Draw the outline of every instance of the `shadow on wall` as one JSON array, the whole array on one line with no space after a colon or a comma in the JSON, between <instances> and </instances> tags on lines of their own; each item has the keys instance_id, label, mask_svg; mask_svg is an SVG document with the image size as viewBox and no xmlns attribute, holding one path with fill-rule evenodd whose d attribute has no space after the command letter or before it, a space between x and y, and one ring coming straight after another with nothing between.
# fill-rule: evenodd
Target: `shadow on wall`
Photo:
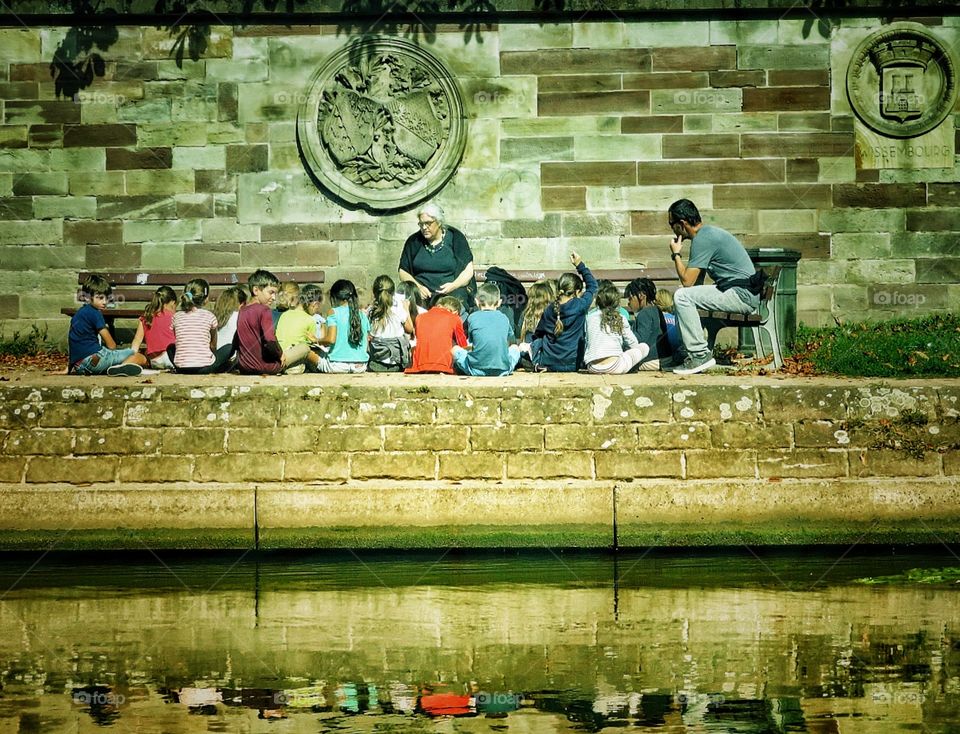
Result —
<instances>
[{"instance_id":1,"label":"shadow on wall","mask_svg":"<svg viewBox=\"0 0 960 734\"><path fill-rule=\"evenodd\" d=\"M464 34L464 42L483 42L482 31L492 29L498 10L492 0L343 0L338 14L338 35L361 35L374 32L432 43L435 38L439 18L445 15L456 17ZM118 26L124 22L124 17L134 12L134 0L70 0L72 26L54 52L50 67L57 98L71 98L104 76L106 63L102 55L119 39ZM210 11L207 0L156 0L149 17L176 40L170 53L180 67L185 58L198 61L207 50L212 26L218 25L245 26L269 21L266 16L292 16L311 0L241 0L236 10L220 12ZM857 12L860 3L855 0L808 0L808 3L797 3L789 12L805 19L801 34L807 38L814 30L825 39L841 24L841 15ZM584 11L575 0L551 0L531 0L531 13L541 16L540 22L569 10ZM5 0L6 11L16 17L35 16L36 0ZM888 22L911 5L907 0L882 0L878 4L887 11L882 22ZM932 5L952 6L952 0L936 0Z\"/></svg>"}]
</instances>

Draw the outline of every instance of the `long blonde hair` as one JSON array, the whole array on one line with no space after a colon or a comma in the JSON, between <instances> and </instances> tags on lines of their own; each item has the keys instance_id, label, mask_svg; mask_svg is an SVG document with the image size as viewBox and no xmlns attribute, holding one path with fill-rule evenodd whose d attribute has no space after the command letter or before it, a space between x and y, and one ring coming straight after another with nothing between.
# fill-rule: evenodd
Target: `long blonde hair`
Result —
<instances>
[{"instance_id":1,"label":"long blonde hair","mask_svg":"<svg viewBox=\"0 0 960 734\"><path fill-rule=\"evenodd\" d=\"M556 299L556 286L555 281L547 279L533 283L527 291L527 301L518 338L522 339L527 334L535 331L544 312L550 303Z\"/></svg>"},{"instance_id":2,"label":"long blonde hair","mask_svg":"<svg viewBox=\"0 0 960 734\"><path fill-rule=\"evenodd\" d=\"M233 286L224 290L219 296L213 304L211 310L217 320L218 328L222 328L229 320L232 314L248 301L247 289L242 286Z\"/></svg>"}]
</instances>

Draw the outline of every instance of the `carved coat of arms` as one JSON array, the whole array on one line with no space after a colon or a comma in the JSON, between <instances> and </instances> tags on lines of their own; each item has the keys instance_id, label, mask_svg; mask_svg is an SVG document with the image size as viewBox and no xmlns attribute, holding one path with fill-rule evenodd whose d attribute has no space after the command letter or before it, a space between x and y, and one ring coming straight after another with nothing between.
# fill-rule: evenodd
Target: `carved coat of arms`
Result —
<instances>
[{"instance_id":1,"label":"carved coat of arms","mask_svg":"<svg viewBox=\"0 0 960 734\"><path fill-rule=\"evenodd\" d=\"M856 48L847 73L847 93L854 111L863 123L887 137L906 138L919 136L938 126L953 109L958 93L956 63L949 50L924 27L913 23L900 23L870 35Z\"/></svg>"},{"instance_id":2,"label":"carved coat of arms","mask_svg":"<svg viewBox=\"0 0 960 734\"><path fill-rule=\"evenodd\" d=\"M389 210L406 206L428 197L449 179L461 159L465 142L465 128L460 95L451 75L431 56L413 44L396 39L375 39L356 42L332 57L315 76L307 102L301 107L298 125L301 149L314 177L334 196L346 202L375 210Z\"/></svg>"}]
</instances>

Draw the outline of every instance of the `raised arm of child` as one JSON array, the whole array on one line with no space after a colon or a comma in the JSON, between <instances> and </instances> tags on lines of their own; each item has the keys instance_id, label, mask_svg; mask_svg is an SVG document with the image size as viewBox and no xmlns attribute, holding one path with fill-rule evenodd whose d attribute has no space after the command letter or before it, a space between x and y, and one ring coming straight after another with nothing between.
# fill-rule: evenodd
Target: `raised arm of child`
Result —
<instances>
[{"instance_id":1,"label":"raised arm of child","mask_svg":"<svg viewBox=\"0 0 960 734\"><path fill-rule=\"evenodd\" d=\"M139 352L141 344L142 344L145 338L145 333L143 321L138 318L137 325L137 329L132 341L130 348L134 350L134 352Z\"/></svg>"}]
</instances>

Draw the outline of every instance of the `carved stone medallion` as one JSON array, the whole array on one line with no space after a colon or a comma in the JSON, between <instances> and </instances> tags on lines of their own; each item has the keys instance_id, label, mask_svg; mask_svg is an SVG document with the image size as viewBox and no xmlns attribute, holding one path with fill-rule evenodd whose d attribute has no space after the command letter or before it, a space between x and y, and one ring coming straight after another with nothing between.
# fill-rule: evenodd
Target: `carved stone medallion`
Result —
<instances>
[{"instance_id":1,"label":"carved stone medallion","mask_svg":"<svg viewBox=\"0 0 960 734\"><path fill-rule=\"evenodd\" d=\"M430 197L448 181L460 163L467 138L462 100L457 84L441 62L419 47L401 39L379 38L357 40L330 56L312 78L308 94L298 113L298 140L306 166L316 182L344 204L382 213L405 208Z\"/></svg>"},{"instance_id":2,"label":"carved stone medallion","mask_svg":"<svg viewBox=\"0 0 960 734\"><path fill-rule=\"evenodd\" d=\"M846 80L848 97L855 113L864 124L885 136L896 138L912 138L923 134L938 126L952 110L958 95L957 64L943 44L920 24L899 23L871 35L859 44L848 67Z\"/></svg>"}]
</instances>

